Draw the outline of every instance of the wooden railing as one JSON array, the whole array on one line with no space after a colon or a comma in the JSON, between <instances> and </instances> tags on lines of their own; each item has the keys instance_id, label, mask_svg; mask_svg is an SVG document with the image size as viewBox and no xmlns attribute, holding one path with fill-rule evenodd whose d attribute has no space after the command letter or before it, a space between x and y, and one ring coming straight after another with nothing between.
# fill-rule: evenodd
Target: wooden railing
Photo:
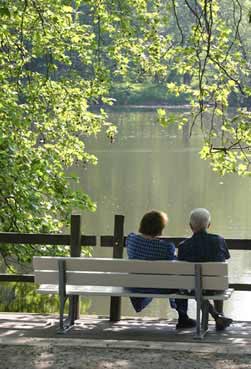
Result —
<instances>
[{"instance_id":1,"label":"wooden railing","mask_svg":"<svg viewBox=\"0 0 251 369\"><path fill-rule=\"evenodd\" d=\"M81 215L72 215L71 220L71 230L70 234L31 234L9 233L0 233L0 244L20 244L20 247L25 244L38 245L60 245L70 247L70 255L74 257L80 257L82 247L92 246L93 247L97 246L97 236L93 235L81 235ZM126 237L124 235L124 215L115 215L114 222L114 231L113 235L104 236L100 236L100 247L113 247L113 258L123 258L123 249L124 251ZM0 274L0 281L17 282L34 282L34 276L31 274ZM247 239L226 239L229 250L251 250L251 240ZM121 297L111 297L110 314L111 320L115 321L120 318L121 304ZM243 283L234 283L229 286L238 291L251 291L251 284ZM76 318L78 317L79 305L79 301L78 296L72 296L71 301L72 309L74 309ZM185 238L177 238L165 237L168 241L173 242L176 246Z\"/></svg>"}]
</instances>

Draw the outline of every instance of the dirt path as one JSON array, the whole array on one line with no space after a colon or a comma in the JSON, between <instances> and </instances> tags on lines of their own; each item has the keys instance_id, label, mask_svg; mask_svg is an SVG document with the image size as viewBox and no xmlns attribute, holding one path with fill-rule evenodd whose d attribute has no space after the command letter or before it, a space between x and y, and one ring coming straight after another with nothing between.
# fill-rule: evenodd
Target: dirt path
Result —
<instances>
[{"instance_id":1,"label":"dirt path","mask_svg":"<svg viewBox=\"0 0 251 369\"><path fill-rule=\"evenodd\" d=\"M239 355L207 353L186 352L136 349L121 349L101 348L77 346L69 346L66 341L66 345L55 346L51 345L38 347L39 346L30 346L18 345L14 346L0 345L0 369L142 369L225 369L247 369L251 368L251 354Z\"/></svg>"}]
</instances>

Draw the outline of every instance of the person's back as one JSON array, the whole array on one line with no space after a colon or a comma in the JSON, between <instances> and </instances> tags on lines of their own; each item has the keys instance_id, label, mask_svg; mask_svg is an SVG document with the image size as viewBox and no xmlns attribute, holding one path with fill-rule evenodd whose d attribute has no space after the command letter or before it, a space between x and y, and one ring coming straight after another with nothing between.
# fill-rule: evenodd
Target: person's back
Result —
<instances>
[{"instance_id":1,"label":"person's back","mask_svg":"<svg viewBox=\"0 0 251 369\"><path fill-rule=\"evenodd\" d=\"M154 210L145 214L141 220L138 234L134 233L129 234L126 240L127 253L129 259L148 260L171 260L175 259L175 247L174 245L161 240L157 237L161 235L161 234L168 221L167 214ZM133 306L136 312L139 312L145 308L152 300L152 298L140 298L132 297L131 300ZM137 289L133 288L134 291L141 292ZM148 292L152 292L149 288Z\"/></svg>"},{"instance_id":2,"label":"person's back","mask_svg":"<svg viewBox=\"0 0 251 369\"><path fill-rule=\"evenodd\" d=\"M128 258L130 259L149 260L176 260L175 251L175 245L157 237L160 237L164 228L168 221L167 215L165 213L153 210L144 215L140 223L139 234L134 233L130 233L127 238L126 242ZM182 328L190 328L195 326L195 321L189 318L186 310L184 313L183 310L178 308L176 303L172 298L170 301L171 307L177 310L179 317L178 325L182 323ZM132 304L136 312L139 312L145 308L152 300L152 298L130 297ZM151 289L147 288L143 291L134 288L133 291L142 292L157 293L161 291L155 289ZM175 292L175 291L165 289L165 293Z\"/></svg>"},{"instance_id":3,"label":"person's back","mask_svg":"<svg viewBox=\"0 0 251 369\"><path fill-rule=\"evenodd\" d=\"M231 257L230 255L224 238L218 235L208 233L207 230L210 226L211 218L209 211L203 208L193 209L190 215L190 226L193 232L192 237L180 243L178 249L178 260L192 262L223 262ZM223 330L232 323L232 319L222 316L223 302L216 302L216 309L210 303L209 310L216 322L216 330ZM185 309L187 309L187 300L180 300L179 304Z\"/></svg>"},{"instance_id":4,"label":"person's back","mask_svg":"<svg viewBox=\"0 0 251 369\"><path fill-rule=\"evenodd\" d=\"M230 258L230 256L225 240L221 236L213 234L208 233L203 228L202 230L195 232L192 237L180 243L178 250L178 259L181 260L193 262L214 262L218 261L220 262Z\"/></svg>"},{"instance_id":5,"label":"person's back","mask_svg":"<svg viewBox=\"0 0 251 369\"><path fill-rule=\"evenodd\" d=\"M127 238L126 244L128 257L129 259L148 260L175 260L175 247L172 243L168 243L167 241L156 238L151 238L141 235L143 234L130 233Z\"/></svg>"}]
</instances>

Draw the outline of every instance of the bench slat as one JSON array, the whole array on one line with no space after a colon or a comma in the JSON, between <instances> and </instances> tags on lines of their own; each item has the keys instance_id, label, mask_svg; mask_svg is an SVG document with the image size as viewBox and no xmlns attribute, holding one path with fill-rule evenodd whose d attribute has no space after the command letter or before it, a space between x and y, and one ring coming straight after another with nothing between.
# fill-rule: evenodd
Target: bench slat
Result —
<instances>
[{"instance_id":1,"label":"bench slat","mask_svg":"<svg viewBox=\"0 0 251 369\"><path fill-rule=\"evenodd\" d=\"M122 296L126 297L130 296L139 297L148 297L150 296L156 298L183 298L194 299L195 297L190 295L182 294L182 295L177 293L167 294L163 291L163 293L153 293L149 294L149 292L145 293L141 292L133 292L126 289L122 287L116 287L106 286L108 287L100 286L74 286L68 285L66 288L66 293L70 295L78 295L89 296L87 295L96 296ZM58 285L41 285L37 292L44 294L58 294ZM232 289L228 289L221 294L213 295L206 295L206 299L214 299L223 300L228 299L231 295L233 291Z\"/></svg>"},{"instance_id":2,"label":"bench slat","mask_svg":"<svg viewBox=\"0 0 251 369\"><path fill-rule=\"evenodd\" d=\"M66 260L66 269L72 271L91 271L127 273L164 274L168 273L173 274L194 275L194 263L177 261L155 261L114 259L98 258L88 258L80 257L82 258L42 257L33 257L33 266L34 270L58 270L58 260ZM221 263L212 262L208 263L202 263L202 275L219 275L226 276L228 273L228 263Z\"/></svg>"},{"instance_id":3,"label":"bench slat","mask_svg":"<svg viewBox=\"0 0 251 369\"><path fill-rule=\"evenodd\" d=\"M194 289L195 285L195 280L194 276L164 275L135 274L109 273L81 272L66 272L66 280L68 284L76 285L113 286L121 287L156 288L171 288ZM228 288L228 277L221 277L207 276L202 279L203 288L205 289L224 290ZM35 282L39 284L58 284L58 272L54 271L36 271L35 276Z\"/></svg>"}]
</instances>

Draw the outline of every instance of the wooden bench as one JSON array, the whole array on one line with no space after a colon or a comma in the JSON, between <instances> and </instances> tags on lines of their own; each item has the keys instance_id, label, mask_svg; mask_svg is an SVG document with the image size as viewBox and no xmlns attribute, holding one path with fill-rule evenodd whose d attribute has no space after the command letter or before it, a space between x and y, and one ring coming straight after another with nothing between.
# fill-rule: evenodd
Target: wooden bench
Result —
<instances>
[{"instance_id":1,"label":"wooden bench","mask_svg":"<svg viewBox=\"0 0 251 369\"><path fill-rule=\"evenodd\" d=\"M208 330L208 300L223 300L228 299L233 291L228 288L228 264L224 262L198 263L183 262L177 261L151 261L116 259L105 258L65 257L34 257L33 262L35 281L40 285L37 292L47 294L59 294L60 302L60 332L65 332L70 326L74 325L74 319L70 311L68 319L64 320L64 309L66 300L69 296L76 295L124 296L166 298L172 298L195 299L197 304L196 313L196 338L202 338ZM194 295L183 293L169 293L164 289L171 289L194 290ZM132 288L143 289L141 288L162 289L164 291L150 292L134 292ZM215 295L213 291L219 292Z\"/></svg>"}]
</instances>

